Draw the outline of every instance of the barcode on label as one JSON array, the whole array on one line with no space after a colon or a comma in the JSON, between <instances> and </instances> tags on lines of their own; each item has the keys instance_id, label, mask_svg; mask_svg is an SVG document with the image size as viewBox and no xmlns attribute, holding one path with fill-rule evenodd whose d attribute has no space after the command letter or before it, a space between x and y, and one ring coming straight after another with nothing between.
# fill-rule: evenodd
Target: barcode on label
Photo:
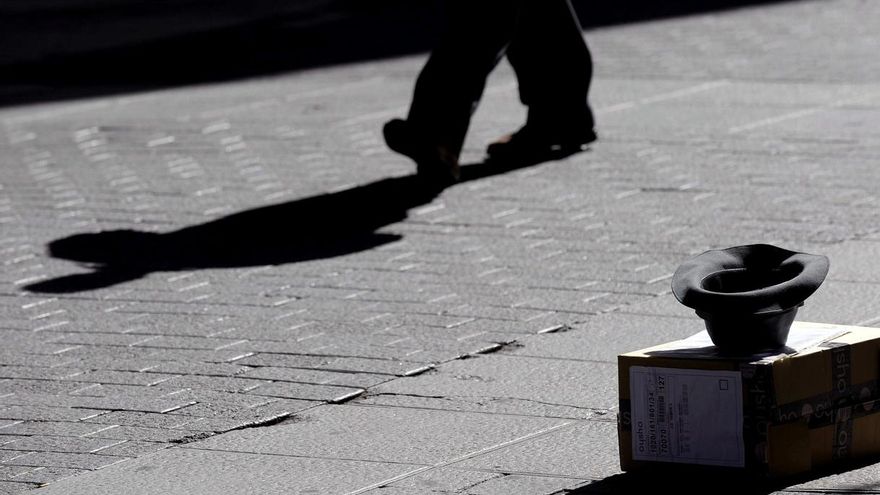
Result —
<instances>
[{"instance_id":1,"label":"barcode on label","mask_svg":"<svg viewBox=\"0 0 880 495\"><path fill-rule=\"evenodd\" d=\"M658 406L657 409L657 421L660 425L666 423L666 399L664 395L659 395L657 401Z\"/></svg>"}]
</instances>

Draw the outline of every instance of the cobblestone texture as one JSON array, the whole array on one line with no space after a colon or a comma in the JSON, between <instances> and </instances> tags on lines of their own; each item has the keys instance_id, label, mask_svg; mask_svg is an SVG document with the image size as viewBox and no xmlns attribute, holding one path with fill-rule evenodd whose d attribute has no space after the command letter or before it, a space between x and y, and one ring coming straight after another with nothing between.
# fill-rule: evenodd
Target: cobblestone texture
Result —
<instances>
[{"instance_id":1,"label":"cobblestone texture","mask_svg":"<svg viewBox=\"0 0 880 495\"><path fill-rule=\"evenodd\" d=\"M592 96L602 136L592 151L560 162L470 180L397 211L333 256L307 257L295 249L327 207L355 215L386 199L369 195L405 185L412 164L386 150L379 133L382 121L404 113L422 57L391 59L249 80L0 110L0 335L0 493L10 493L249 425L269 424L324 404L355 400L364 405L567 418L592 438L613 430L614 352L640 346L648 322L659 321L650 339L666 340L683 332L675 320L691 316L669 296L669 278L682 259L708 248L765 241L833 257L831 279L804 309L810 319L871 325L879 324L877 261L863 254L879 250L877 221L880 148L880 11L873 1L802 2L587 31L597 64ZM265 256L120 274L117 280L98 279L90 267L47 256L48 243L77 234L121 229L160 234L205 225L241 212L268 230L252 240ZM484 143L521 123L513 75L506 66L494 73L465 148L466 162L479 162ZM592 469L530 472L527 452L468 460L468 469L520 475L525 485L556 490L613 472L612 447ZM589 366L597 383L587 398L546 396L543 404L516 397L517 374L536 369L572 377ZM465 389L448 390L475 362L498 372L493 383L467 382ZM421 485L414 480L392 484L390 493L416 493ZM423 375L428 392L411 393L406 376ZM507 479L483 486L491 494L514 482ZM571 343L563 352L545 343L558 338ZM479 163L465 167L465 178L480 175ZM281 235L293 254L270 243ZM503 353L469 361L458 358L499 351ZM59 292L60 283L84 290Z\"/></svg>"}]
</instances>

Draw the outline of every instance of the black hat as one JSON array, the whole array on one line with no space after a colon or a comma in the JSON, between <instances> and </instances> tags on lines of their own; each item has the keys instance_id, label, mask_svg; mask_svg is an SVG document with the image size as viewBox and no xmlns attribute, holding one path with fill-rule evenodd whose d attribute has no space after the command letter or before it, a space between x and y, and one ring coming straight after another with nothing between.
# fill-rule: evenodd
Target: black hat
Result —
<instances>
[{"instance_id":1,"label":"black hat","mask_svg":"<svg viewBox=\"0 0 880 495\"><path fill-rule=\"evenodd\" d=\"M697 315L704 319L710 336L715 344L722 349L755 351L783 347L798 308L823 283L829 268L829 260L825 256L794 252L766 244L756 244L708 251L685 262L676 271L672 280L672 289L675 296L681 303L696 310Z\"/></svg>"}]
</instances>

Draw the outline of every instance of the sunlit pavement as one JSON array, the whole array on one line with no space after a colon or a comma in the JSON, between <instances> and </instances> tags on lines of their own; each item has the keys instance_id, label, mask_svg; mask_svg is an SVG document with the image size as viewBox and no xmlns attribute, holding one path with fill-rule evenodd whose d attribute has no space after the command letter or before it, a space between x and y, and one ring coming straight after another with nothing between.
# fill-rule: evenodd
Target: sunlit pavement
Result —
<instances>
[{"instance_id":1,"label":"sunlit pavement","mask_svg":"<svg viewBox=\"0 0 880 495\"><path fill-rule=\"evenodd\" d=\"M703 323L669 293L670 275L683 260L706 249L759 242L830 256L830 277L799 313L799 320L880 325L880 198L880 3L855 0L815 0L611 27L584 32L596 60L592 97L600 137L591 150L561 161L503 173L480 168L485 143L519 126L524 116L509 66L498 67L473 123L464 157L468 179L435 195L412 193L413 164L387 150L379 134L383 121L404 114L423 55L337 66L245 80L1 108L4 138L0 143L0 365L0 493L13 493L48 484L44 494L158 493L531 494L606 491L619 472L616 441L616 354L694 334ZM774 488L790 492L862 492L880 487L880 470L869 464L831 476L818 475ZM69 237L123 229L125 234Z\"/></svg>"}]
</instances>

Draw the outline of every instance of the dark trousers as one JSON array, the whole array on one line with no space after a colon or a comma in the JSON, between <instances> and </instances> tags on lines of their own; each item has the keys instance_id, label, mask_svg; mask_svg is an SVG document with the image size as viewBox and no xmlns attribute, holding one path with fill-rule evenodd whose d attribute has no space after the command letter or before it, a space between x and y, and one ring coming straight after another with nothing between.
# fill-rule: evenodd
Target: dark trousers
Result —
<instances>
[{"instance_id":1,"label":"dark trousers","mask_svg":"<svg viewBox=\"0 0 880 495\"><path fill-rule=\"evenodd\" d=\"M528 107L527 125L533 125L553 136L580 135L593 129L593 117L586 100L592 74L592 59L583 38L580 25L568 0L446 0L447 20L445 33L418 77L411 106L407 120L416 128L457 154L461 150L472 114L480 100L488 76L505 53L517 76L521 102Z\"/></svg>"}]
</instances>

